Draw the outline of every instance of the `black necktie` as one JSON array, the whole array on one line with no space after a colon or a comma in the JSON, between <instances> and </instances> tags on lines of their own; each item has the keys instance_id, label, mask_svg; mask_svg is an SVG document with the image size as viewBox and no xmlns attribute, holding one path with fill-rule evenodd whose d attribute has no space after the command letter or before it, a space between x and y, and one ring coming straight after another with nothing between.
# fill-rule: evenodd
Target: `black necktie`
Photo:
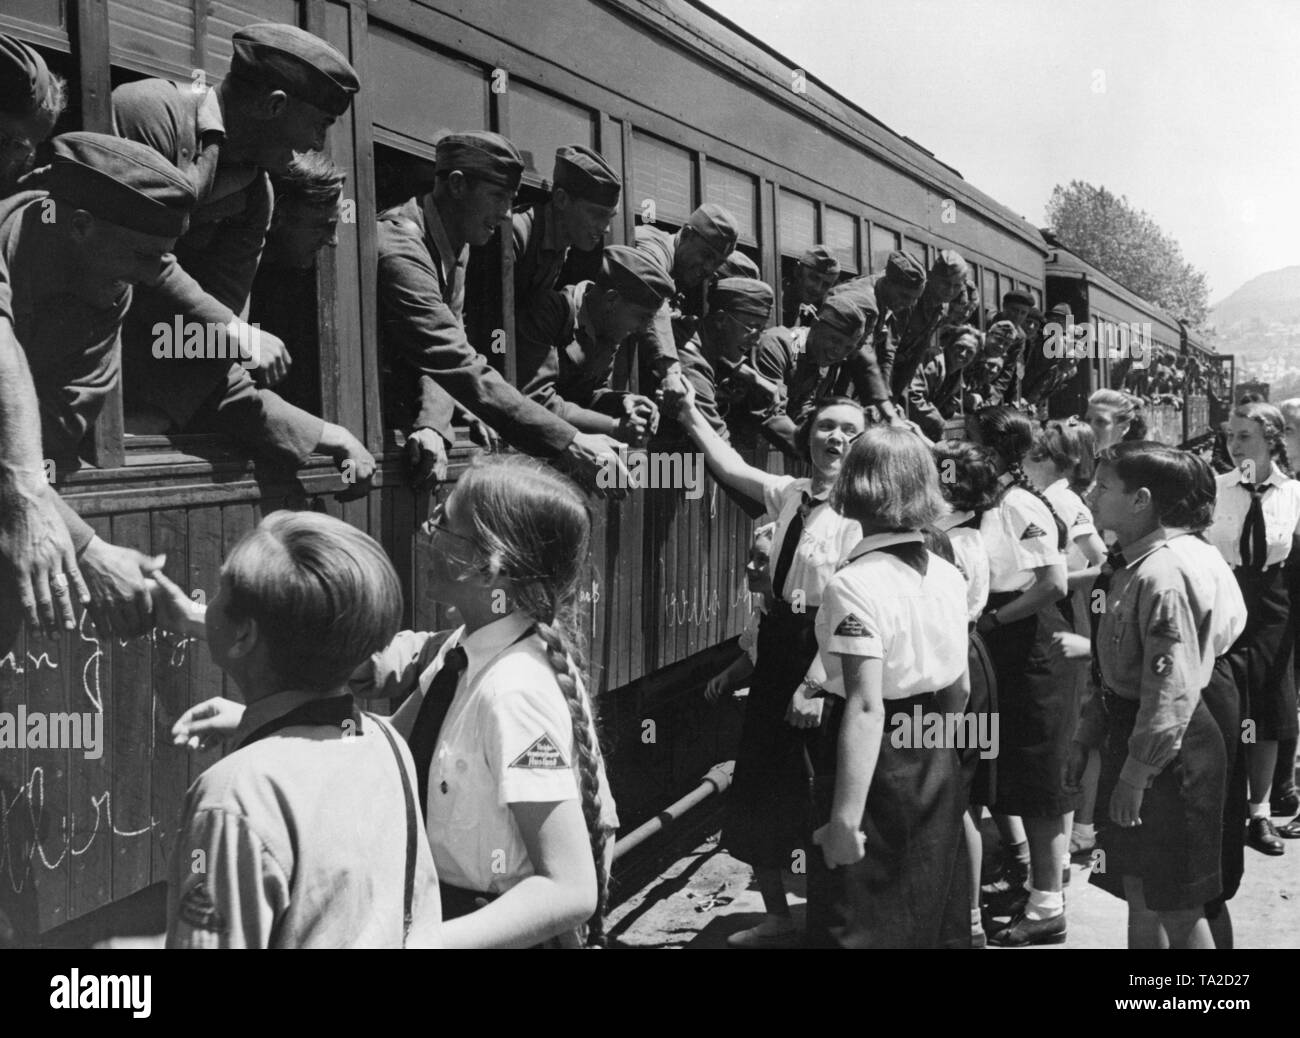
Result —
<instances>
[{"instance_id":1,"label":"black necktie","mask_svg":"<svg viewBox=\"0 0 1300 1038\"><path fill-rule=\"evenodd\" d=\"M1094 583L1092 599L1090 603L1089 614L1092 647L1091 660L1091 670L1093 681L1098 687L1102 687L1102 680L1099 662L1100 654L1097 638L1101 613L1108 606L1105 602L1115 573L1125 568L1127 563L1121 550L1117 548L1108 552L1105 564ZM1098 609L1095 596L1099 589L1103 595L1103 606Z\"/></svg>"},{"instance_id":2,"label":"black necktie","mask_svg":"<svg viewBox=\"0 0 1300 1038\"><path fill-rule=\"evenodd\" d=\"M411 732L409 743L416 770L418 790L424 817L428 818L428 781L433 757L441 728L453 699L459 679L467 664L467 657L464 649L458 646L445 653L442 667L435 676L422 702Z\"/></svg>"},{"instance_id":3,"label":"black necktie","mask_svg":"<svg viewBox=\"0 0 1300 1038\"><path fill-rule=\"evenodd\" d=\"M1262 506L1262 498L1272 484L1241 484L1250 493L1251 499L1239 542L1239 548L1242 566L1252 572L1263 572L1267 557L1266 526Z\"/></svg>"},{"instance_id":4,"label":"black necktie","mask_svg":"<svg viewBox=\"0 0 1300 1038\"><path fill-rule=\"evenodd\" d=\"M807 514L824 502L822 499L816 499L806 492L802 493L802 502L786 531L773 575L773 590L775 598L784 600L782 592L785 581L792 563L794 554L801 536Z\"/></svg>"}]
</instances>

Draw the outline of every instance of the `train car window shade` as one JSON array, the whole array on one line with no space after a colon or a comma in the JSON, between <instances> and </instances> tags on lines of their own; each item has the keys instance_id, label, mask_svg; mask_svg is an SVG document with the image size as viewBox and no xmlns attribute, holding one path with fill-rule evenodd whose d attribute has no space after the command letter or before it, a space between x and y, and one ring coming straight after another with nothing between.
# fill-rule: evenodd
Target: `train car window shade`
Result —
<instances>
[{"instance_id":1,"label":"train car window shade","mask_svg":"<svg viewBox=\"0 0 1300 1038\"><path fill-rule=\"evenodd\" d=\"M509 91L510 115L510 138L524 156L528 169L549 182L552 174L555 150L562 145L578 144L594 148L596 143L596 117L592 111L516 80L511 80Z\"/></svg>"},{"instance_id":2,"label":"train car window shade","mask_svg":"<svg viewBox=\"0 0 1300 1038\"><path fill-rule=\"evenodd\" d=\"M434 153L433 140L444 130L485 130L489 128L487 71L437 51L406 36L371 23L368 41L370 68L384 70L375 80L371 102L377 140L431 158Z\"/></svg>"},{"instance_id":3,"label":"train car window shade","mask_svg":"<svg viewBox=\"0 0 1300 1038\"><path fill-rule=\"evenodd\" d=\"M112 63L160 75L189 80L194 58L195 23L194 5L188 0L110 0L108 7L110 23L110 58Z\"/></svg>"},{"instance_id":4,"label":"train car window shade","mask_svg":"<svg viewBox=\"0 0 1300 1038\"><path fill-rule=\"evenodd\" d=\"M679 226L683 224L695 207L693 199L693 162L692 153L639 131L633 131L631 204L636 207L642 222L649 211L644 203L653 202L654 222L665 221Z\"/></svg>"},{"instance_id":5,"label":"train car window shade","mask_svg":"<svg viewBox=\"0 0 1300 1038\"><path fill-rule=\"evenodd\" d=\"M781 251L784 256L798 257L817 243L816 206L812 200L781 189L778 202L779 237Z\"/></svg>"},{"instance_id":6,"label":"train car window shade","mask_svg":"<svg viewBox=\"0 0 1300 1038\"><path fill-rule=\"evenodd\" d=\"M823 209L823 233L824 243L832 249L839 260L842 268L856 273L858 269L857 227L858 221L851 215L828 206Z\"/></svg>"},{"instance_id":7,"label":"train car window shade","mask_svg":"<svg viewBox=\"0 0 1300 1038\"><path fill-rule=\"evenodd\" d=\"M871 232L871 268L873 273L883 272L890 253L901 247L901 236L896 232L879 224L873 224Z\"/></svg>"},{"instance_id":8,"label":"train car window shade","mask_svg":"<svg viewBox=\"0 0 1300 1038\"><path fill-rule=\"evenodd\" d=\"M64 3L60 0L6 0L4 10L0 12L0 28L30 43L41 44L49 43L64 51L69 48L69 30Z\"/></svg>"},{"instance_id":9,"label":"train car window shade","mask_svg":"<svg viewBox=\"0 0 1300 1038\"><path fill-rule=\"evenodd\" d=\"M247 25L262 22L274 22L301 25L299 3L295 0L211 0L207 3L205 52L206 56L205 68L210 77L224 78L228 72L233 52L232 39L234 32Z\"/></svg>"},{"instance_id":10,"label":"train car window shade","mask_svg":"<svg viewBox=\"0 0 1300 1038\"><path fill-rule=\"evenodd\" d=\"M758 245L756 213L757 207L757 185L754 176L710 160L706 168L705 201L721 205L736 217L740 242L750 245Z\"/></svg>"},{"instance_id":11,"label":"train car window shade","mask_svg":"<svg viewBox=\"0 0 1300 1038\"><path fill-rule=\"evenodd\" d=\"M994 270L985 267L983 271L983 279L981 285L981 293L983 297L984 305L990 312L997 312L1001 306L1001 295L999 291L998 276Z\"/></svg>"},{"instance_id":12,"label":"train car window shade","mask_svg":"<svg viewBox=\"0 0 1300 1038\"><path fill-rule=\"evenodd\" d=\"M905 237L903 241L903 250L921 263L924 268L928 270L929 264L929 259L926 245L919 240Z\"/></svg>"}]
</instances>

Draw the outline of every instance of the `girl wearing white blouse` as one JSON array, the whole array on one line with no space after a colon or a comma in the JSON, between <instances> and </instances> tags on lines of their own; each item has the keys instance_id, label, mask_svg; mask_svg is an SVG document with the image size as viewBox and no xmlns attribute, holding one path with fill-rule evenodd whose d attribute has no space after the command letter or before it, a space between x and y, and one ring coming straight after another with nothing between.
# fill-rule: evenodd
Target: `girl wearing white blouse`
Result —
<instances>
[{"instance_id":1,"label":"girl wearing white blouse","mask_svg":"<svg viewBox=\"0 0 1300 1038\"><path fill-rule=\"evenodd\" d=\"M1246 747L1249 794L1248 843L1263 853L1280 856L1285 848L1270 820L1270 797L1279 740L1293 739L1297 733L1296 692L1292 671L1293 642L1291 604L1284 565L1291 551L1292 539L1300 530L1300 484L1289 476L1282 415L1274 406L1259 402L1236 407L1227 427L1229 456L1237 468L1216 478L1218 495L1212 524L1205 536L1233 568L1248 609L1249 623L1229 656L1243 701L1243 716L1254 720L1256 741Z\"/></svg>"},{"instance_id":2,"label":"girl wearing white blouse","mask_svg":"<svg viewBox=\"0 0 1300 1038\"><path fill-rule=\"evenodd\" d=\"M966 582L956 567L926 549L921 530L946 510L928 443L912 431L877 426L867 430L850 451L832 495L835 506L860 524L864 535L826 587L815 628L827 682L827 736L817 775L834 778L830 797L817 796L819 827L812 837L823 853L810 855L808 883L808 944L846 948L909 948L970 947L969 900L962 817L966 805L956 745L922 738L922 725L960 715L968 699Z\"/></svg>"},{"instance_id":3,"label":"girl wearing white blouse","mask_svg":"<svg viewBox=\"0 0 1300 1038\"><path fill-rule=\"evenodd\" d=\"M821 720L822 700L810 694L804 682L818 655L814 627L823 589L840 560L860 537L859 523L842 517L826 500L849 447L866 426L862 407L852 399L832 397L820 401L796 433L796 444L812 464L812 479L772 474L751 466L715 432L694 407L694 392L688 392L680 405L679 422L705 456L711 473L725 486L764 505L776 524L772 541L772 600L759 625L756 664L747 702L722 841L731 854L753 867L767 915L759 925L728 937L731 947L758 948L792 944L795 939L782 873L803 860L807 831L807 754Z\"/></svg>"}]
</instances>

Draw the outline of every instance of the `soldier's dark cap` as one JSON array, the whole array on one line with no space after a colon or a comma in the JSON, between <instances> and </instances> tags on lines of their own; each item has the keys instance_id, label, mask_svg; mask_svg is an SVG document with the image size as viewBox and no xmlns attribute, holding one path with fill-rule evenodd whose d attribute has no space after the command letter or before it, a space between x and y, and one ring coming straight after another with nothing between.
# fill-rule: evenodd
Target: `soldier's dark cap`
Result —
<instances>
[{"instance_id":1,"label":"soldier's dark cap","mask_svg":"<svg viewBox=\"0 0 1300 1038\"><path fill-rule=\"evenodd\" d=\"M557 149L552 180L554 187L562 188L571 196L600 206L611 207L618 205L622 188L621 179L615 170L598 154L589 148L579 145L566 145Z\"/></svg>"},{"instance_id":2,"label":"soldier's dark cap","mask_svg":"<svg viewBox=\"0 0 1300 1038\"><path fill-rule=\"evenodd\" d=\"M695 210L688 219L685 225L697 233L719 252L726 256L734 250L738 236L738 228L734 217L724 207L711 203L706 203Z\"/></svg>"},{"instance_id":3,"label":"soldier's dark cap","mask_svg":"<svg viewBox=\"0 0 1300 1038\"><path fill-rule=\"evenodd\" d=\"M23 42L4 34L0 34L0 110L15 116L24 117L34 114L45 102L53 85L51 74L40 54Z\"/></svg>"},{"instance_id":4,"label":"soldier's dark cap","mask_svg":"<svg viewBox=\"0 0 1300 1038\"><path fill-rule=\"evenodd\" d=\"M636 305L657 309L664 301L675 293L675 285L670 275L644 253L626 246L614 245L603 249L601 266L595 282L599 289L616 291L623 299Z\"/></svg>"},{"instance_id":5,"label":"soldier's dark cap","mask_svg":"<svg viewBox=\"0 0 1300 1038\"><path fill-rule=\"evenodd\" d=\"M761 317L765 320L770 316L775 297L772 288L761 280L747 277L727 277L716 282L708 292L708 303L710 311L718 310L727 312L737 316L746 315Z\"/></svg>"},{"instance_id":6,"label":"soldier's dark cap","mask_svg":"<svg viewBox=\"0 0 1300 1038\"><path fill-rule=\"evenodd\" d=\"M513 190L517 190L525 165L523 158L513 144L503 136L488 132L457 132L444 135L436 141L436 173L447 174L457 170L468 176Z\"/></svg>"},{"instance_id":7,"label":"soldier's dark cap","mask_svg":"<svg viewBox=\"0 0 1300 1038\"><path fill-rule=\"evenodd\" d=\"M984 353L989 356L1002 356L1023 337L1023 333L1009 320L996 320L986 331Z\"/></svg>"},{"instance_id":8,"label":"soldier's dark cap","mask_svg":"<svg viewBox=\"0 0 1300 1038\"><path fill-rule=\"evenodd\" d=\"M890 253L887 260L885 271L885 275L888 280L901 286L913 289L923 288L926 278L925 270L922 265L916 258L905 252L896 250Z\"/></svg>"},{"instance_id":9,"label":"soldier's dark cap","mask_svg":"<svg viewBox=\"0 0 1300 1038\"><path fill-rule=\"evenodd\" d=\"M929 278L958 286L964 283L967 272L967 266L963 257L955 250L947 249L939 252L929 272Z\"/></svg>"},{"instance_id":10,"label":"soldier's dark cap","mask_svg":"<svg viewBox=\"0 0 1300 1038\"><path fill-rule=\"evenodd\" d=\"M840 270L840 262L829 247L823 244L817 244L805 252L799 263L816 271L823 274L838 274Z\"/></svg>"},{"instance_id":11,"label":"soldier's dark cap","mask_svg":"<svg viewBox=\"0 0 1300 1038\"><path fill-rule=\"evenodd\" d=\"M1073 314L1071 309L1067 303L1058 303L1049 310L1046 320L1058 323L1067 324L1073 322Z\"/></svg>"},{"instance_id":12,"label":"soldier's dark cap","mask_svg":"<svg viewBox=\"0 0 1300 1038\"><path fill-rule=\"evenodd\" d=\"M131 140L88 132L63 133L52 141L52 164L24 178L23 186L48 190L54 201L85 210L104 221L138 232L163 237L178 237L183 234L196 199L190 180L154 149Z\"/></svg>"},{"instance_id":13,"label":"soldier's dark cap","mask_svg":"<svg viewBox=\"0 0 1300 1038\"><path fill-rule=\"evenodd\" d=\"M1045 321L1045 317L1042 311L1037 306L1033 306L1027 313L1026 320L1033 320L1041 324Z\"/></svg>"},{"instance_id":14,"label":"soldier's dark cap","mask_svg":"<svg viewBox=\"0 0 1300 1038\"><path fill-rule=\"evenodd\" d=\"M869 324L873 325L879 314L879 307L876 297L875 288L869 276L861 276L841 283L833 287L827 296L845 296L863 313L865 319L869 316Z\"/></svg>"},{"instance_id":15,"label":"soldier's dark cap","mask_svg":"<svg viewBox=\"0 0 1300 1038\"><path fill-rule=\"evenodd\" d=\"M340 52L317 36L291 25L276 23L258 23L239 30L233 34L232 76L272 86L335 117L346 112L360 85L356 72Z\"/></svg>"},{"instance_id":16,"label":"soldier's dark cap","mask_svg":"<svg viewBox=\"0 0 1300 1038\"><path fill-rule=\"evenodd\" d=\"M1013 290L1004 294L1002 301L1002 305L1004 309L1012 306L1019 306L1032 307L1035 303L1033 296L1026 292L1019 290Z\"/></svg>"},{"instance_id":17,"label":"soldier's dark cap","mask_svg":"<svg viewBox=\"0 0 1300 1038\"><path fill-rule=\"evenodd\" d=\"M856 343L868 332L868 322L866 314L858 302L854 292L833 292L826 297L817 313L816 323L842 333ZM871 307L872 325L876 314L874 299Z\"/></svg>"},{"instance_id":18,"label":"soldier's dark cap","mask_svg":"<svg viewBox=\"0 0 1300 1038\"><path fill-rule=\"evenodd\" d=\"M715 280L735 277L761 279L761 273L759 267L752 259L742 252L737 250L731 252L715 272Z\"/></svg>"}]
</instances>

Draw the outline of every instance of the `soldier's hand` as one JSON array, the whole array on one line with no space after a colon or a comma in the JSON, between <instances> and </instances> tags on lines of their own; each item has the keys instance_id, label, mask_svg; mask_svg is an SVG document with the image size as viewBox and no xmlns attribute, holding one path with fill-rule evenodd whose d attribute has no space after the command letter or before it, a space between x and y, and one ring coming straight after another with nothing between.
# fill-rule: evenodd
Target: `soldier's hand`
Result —
<instances>
[{"instance_id":1,"label":"soldier's hand","mask_svg":"<svg viewBox=\"0 0 1300 1038\"><path fill-rule=\"evenodd\" d=\"M54 633L61 627L70 630L77 628L73 598L84 608L91 601L67 528L54 503L54 489L47 484L43 471L13 473L0 482L0 578L12 583L29 625Z\"/></svg>"},{"instance_id":2,"label":"soldier's hand","mask_svg":"<svg viewBox=\"0 0 1300 1038\"><path fill-rule=\"evenodd\" d=\"M332 457L338 465L346 488L335 495L335 499L341 502L360 499L371 491L376 467L375 459L360 441L346 429L339 425L326 422L324 426L321 440L317 448Z\"/></svg>"},{"instance_id":3,"label":"soldier's hand","mask_svg":"<svg viewBox=\"0 0 1300 1038\"><path fill-rule=\"evenodd\" d=\"M762 406L766 407L776 403L780 399L781 390L776 383L746 366L747 369L752 371L751 386L753 392Z\"/></svg>"},{"instance_id":4,"label":"soldier's hand","mask_svg":"<svg viewBox=\"0 0 1300 1038\"><path fill-rule=\"evenodd\" d=\"M249 342L248 352L251 357L252 363L264 384L272 387L278 384L288 375L292 362L288 349L282 339L275 335L250 325L246 325Z\"/></svg>"},{"instance_id":5,"label":"soldier's hand","mask_svg":"<svg viewBox=\"0 0 1300 1038\"><path fill-rule=\"evenodd\" d=\"M606 496L620 499L626 495L629 477L620 454L620 443L613 438L602 434L578 432L567 448L567 455L577 463L579 474L584 481L597 487Z\"/></svg>"},{"instance_id":6,"label":"soldier's hand","mask_svg":"<svg viewBox=\"0 0 1300 1038\"><path fill-rule=\"evenodd\" d=\"M667 413L675 416L679 422L684 422L694 409L696 398L694 386L685 377L679 377L675 384L671 384L667 378L656 391L656 399L662 413Z\"/></svg>"},{"instance_id":7,"label":"soldier's hand","mask_svg":"<svg viewBox=\"0 0 1300 1038\"><path fill-rule=\"evenodd\" d=\"M129 638L143 634L153 626L151 592L156 582L151 578L165 563L165 556L150 557L131 548L109 544L95 536L81 555L81 566L91 598L90 611L99 635Z\"/></svg>"},{"instance_id":8,"label":"soldier's hand","mask_svg":"<svg viewBox=\"0 0 1300 1038\"><path fill-rule=\"evenodd\" d=\"M471 442L490 453L495 453L501 450L501 440L496 431L477 417L465 412L464 416L467 423Z\"/></svg>"},{"instance_id":9,"label":"soldier's hand","mask_svg":"<svg viewBox=\"0 0 1300 1038\"><path fill-rule=\"evenodd\" d=\"M448 457L445 443L441 435L429 428L421 428L412 431L407 438L405 448L412 488L418 492L431 491L448 478Z\"/></svg>"},{"instance_id":10,"label":"soldier's hand","mask_svg":"<svg viewBox=\"0 0 1300 1038\"><path fill-rule=\"evenodd\" d=\"M623 401L625 416L620 422L616 438L633 446L643 446L649 438L657 429L659 416L657 405L647 397L636 395L627 395Z\"/></svg>"}]
</instances>

